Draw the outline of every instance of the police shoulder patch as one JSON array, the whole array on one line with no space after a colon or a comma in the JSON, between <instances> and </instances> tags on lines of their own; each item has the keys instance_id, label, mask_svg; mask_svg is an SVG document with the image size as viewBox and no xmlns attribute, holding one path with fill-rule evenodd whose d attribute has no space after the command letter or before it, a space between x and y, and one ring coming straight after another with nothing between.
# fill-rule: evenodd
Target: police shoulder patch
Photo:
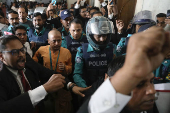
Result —
<instances>
[{"instance_id":1,"label":"police shoulder patch","mask_svg":"<svg viewBox=\"0 0 170 113\"><path fill-rule=\"evenodd\" d=\"M80 57L76 57L76 63L81 63L82 62L82 58Z\"/></svg>"},{"instance_id":2,"label":"police shoulder patch","mask_svg":"<svg viewBox=\"0 0 170 113\"><path fill-rule=\"evenodd\" d=\"M82 46L81 46L77 48L77 51L81 53L82 53Z\"/></svg>"}]
</instances>

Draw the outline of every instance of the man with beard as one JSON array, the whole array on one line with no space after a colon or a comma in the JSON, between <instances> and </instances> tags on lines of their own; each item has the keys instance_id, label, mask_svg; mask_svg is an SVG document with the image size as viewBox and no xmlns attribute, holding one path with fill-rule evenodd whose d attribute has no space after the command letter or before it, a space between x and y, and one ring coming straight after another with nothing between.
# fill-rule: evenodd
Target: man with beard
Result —
<instances>
[{"instance_id":1,"label":"man with beard","mask_svg":"<svg viewBox=\"0 0 170 113\"><path fill-rule=\"evenodd\" d=\"M24 26L25 27L29 30L30 27L33 27L33 23L29 20L27 20L28 13L28 9L25 7L21 7L18 9L19 19L19 24Z\"/></svg>"},{"instance_id":2,"label":"man with beard","mask_svg":"<svg viewBox=\"0 0 170 113\"><path fill-rule=\"evenodd\" d=\"M49 70L45 68L34 62L31 58L26 56L26 48L25 48L17 37L13 35L7 35L0 38L0 59L3 63L4 64L2 69L0 72L1 78L0 76L1 81L0 88L1 93L0 94L0 110L1 110L6 113L11 113L9 112L18 113L33 113L33 111L37 111L38 112L43 113L43 105L40 101L45 98L45 96L49 93L56 91L64 86L65 81L63 80L66 78L59 74L54 74L51 78L51 75L54 73ZM45 80L51 79L49 81L45 83ZM38 108L35 107L37 106Z\"/></svg>"},{"instance_id":3,"label":"man with beard","mask_svg":"<svg viewBox=\"0 0 170 113\"><path fill-rule=\"evenodd\" d=\"M69 10L65 9L67 10L64 10L62 11L60 17L62 18L60 20L63 26L64 27L59 28L58 31L60 31L62 35L62 42L61 47L65 47L66 43L66 38L65 37L69 35L69 27L70 21L74 20L73 19L71 14Z\"/></svg>"},{"instance_id":4,"label":"man with beard","mask_svg":"<svg viewBox=\"0 0 170 113\"><path fill-rule=\"evenodd\" d=\"M85 90L68 81L69 80L60 74L54 74L55 72L44 67L40 65L30 58L26 53L26 48L25 48L17 37L13 35L7 35L0 38L0 59L2 63L3 61L3 67L1 71L0 72L0 104L0 110L4 113L32 113L34 112L39 113L43 113L45 112L44 107L42 100L44 99L47 94L57 91L62 88L65 87L65 89L69 89L73 91L74 93L84 95L80 92Z\"/></svg>"},{"instance_id":5,"label":"man with beard","mask_svg":"<svg viewBox=\"0 0 170 113\"><path fill-rule=\"evenodd\" d=\"M111 62L113 58L117 56L116 47L117 46L111 43L110 44L111 37L114 32L114 30L113 23L106 18L102 16L98 16L89 20L87 24L86 31L86 36L89 43L81 44L83 45L76 50L78 50L76 55L75 62L74 76L73 77L74 81L78 86L82 87L86 87L91 85L99 78L104 75L107 71L107 65Z\"/></svg>"},{"instance_id":6,"label":"man with beard","mask_svg":"<svg viewBox=\"0 0 170 113\"><path fill-rule=\"evenodd\" d=\"M8 20L10 25L7 27L9 28L3 29L2 30L3 35L12 35L13 33L13 28L14 26L19 24L19 22L18 13L15 11L12 10L8 12Z\"/></svg>"},{"instance_id":7,"label":"man with beard","mask_svg":"<svg viewBox=\"0 0 170 113\"><path fill-rule=\"evenodd\" d=\"M32 42L34 45L33 52L36 52L40 46L44 46L47 45L47 41L49 30L44 28L43 24L44 25L42 17L42 14L38 12L34 14L33 17L33 24L34 28L30 28L30 30L28 32L28 38L31 44Z\"/></svg>"}]
</instances>

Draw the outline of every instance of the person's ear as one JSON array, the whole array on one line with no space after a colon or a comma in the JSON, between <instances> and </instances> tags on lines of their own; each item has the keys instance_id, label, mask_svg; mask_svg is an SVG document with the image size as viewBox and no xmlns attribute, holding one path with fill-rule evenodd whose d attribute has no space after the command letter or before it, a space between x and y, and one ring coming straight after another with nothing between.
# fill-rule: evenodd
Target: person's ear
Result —
<instances>
[{"instance_id":1,"label":"person's ear","mask_svg":"<svg viewBox=\"0 0 170 113\"><path fill-rule=\"evenodd\" d=\"M3 56L1 52L0 53L0 60L3 61Z\"/></svg>"},{"instance_id":2,"label":"person's ear","mask_svg":"<svg viewBox=\"0 0 170 113\"><path fill-rule=\"evenodd\" d=\"M7 22L9 23L9 18L7 18Z\"/></svg>"},{"instance_id":3,"label":"person's ear","mask_svg":"<svg viewBox=\"0 0 170 113\"><path fill-rule=\"evenodd\" d=\"M106 74L108 73L105 73L105 77L104 82L109 76Z\"/></svg>"},{"instance_id":4,"label":"person's ear","mask_svg":"<svg viewBox=\"0 0 170 113\"><path fill-rule=\"evenodd\" d=\"M5 61L4 56L1 51L0 54L0 58L1 62Z\"/></svg>"},{"instance_id":5,"label":"person's ear","mask_svg":"<svg viewBox=\"0 0 170 113\"><path fill-rule=\"evenodd\" d=\"M62 19L60 19L61 24L62 23Z\"/></svg>"},{"instance_id":6,"label":"person's ear","mask_svg":"<svg viewBox=\"0 0 170 113\"><path fill-rule=\"evenodd\" d=\"M50 40L48 39L47 38L48 44L50 44Z\"/></svg>"}]
</instances>

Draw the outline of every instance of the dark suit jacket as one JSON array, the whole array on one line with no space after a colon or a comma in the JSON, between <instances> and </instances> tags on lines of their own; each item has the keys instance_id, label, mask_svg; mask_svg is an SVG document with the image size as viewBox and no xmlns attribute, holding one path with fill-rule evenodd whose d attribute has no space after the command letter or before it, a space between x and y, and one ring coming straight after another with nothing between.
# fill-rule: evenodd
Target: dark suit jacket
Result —
<instances>
[{"instance_id":1,"label":"dark suit jacket","mask_svg":"<svg viewBox=\"0 0 170 113\"><path fill-rule=\"evenodd\" d=\"M5 65L3 65L3 69L0 72L0 111L4 112L5 113L33 113L34 109L28 93L21 94L20 88L19 87L12 73L7 69ZM32 88L32 89L36 88L47 81L51 76L53 73L54 72L46 68L35 62L27 55L26 65L25 66L26 70L25 74ZM43 110L44 107L42 107L43 105L41 101L37 106L39 106L40 113L42 113L46 110ZM69 82L67 81L66 81L67 83Z\"/></svg>"},{"instance_id":2,"label":"dark suit jacket","mask_svg":"<svg viewBox=\"0 0 170 113\"><path fill-rule=\"evenodd\" d=\"M94 92L99 88L97 87L101 87L99 86L104 82L104 78L100 78L94 83L93 83L91 88L84 92L85 96L83 100L84 102L82 106L81 106L77 112L78 113L89 113L88 109L88 105L91 97ZM152 110L146 112L149 113L159 113L158 109L157 108L156 104L154 104L154 106ZM123 110L122 108L122 111L119 113L131 113L133 112L129 111L125 106ZM114 111L112 112L114 113Z\"/></svg>"}]
</instances>

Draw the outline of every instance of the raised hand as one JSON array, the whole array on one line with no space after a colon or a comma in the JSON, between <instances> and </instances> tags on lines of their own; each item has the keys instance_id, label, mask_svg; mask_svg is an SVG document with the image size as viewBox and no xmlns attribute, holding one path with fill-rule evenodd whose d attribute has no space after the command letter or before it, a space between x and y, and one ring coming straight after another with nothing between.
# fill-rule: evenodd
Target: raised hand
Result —
<instances>
[{"instance_id":1,"label":"raised hand","mask_svg":"<svg viewBox=\"0 0 170 113\"><path fill-rule=\"evenodd\" d=\"M162 28L158 27L154 27L150 28L144 32L139 33L135 34L131 37L130 38L128 43L126 59L124 65L121 69L117 71L115 75L111 78L111 82L116 91L123 94L129 94L138 84L140 82L145 79L150 74L160 65L165 57L169 51L170 47L170 33L164 31ZM121 80L123 79L121 78L127 78L125 79ZM126 88L123 87L126 86Z\"/></svg>"},{"instance_id":2,"label":"raised hand","mask_svg":"<svg viewBox=\"0 0 170 113\"><path fill-rule=\"evenodd\" d=\"M47 92L47 93L51 93L57 91L62 88L64 87L65 81L64 79L66 78L60 74L53 74L49 80L47 81L49 82L47 82L43 85L44 87Z\"/></svg>"}]
</instances>

